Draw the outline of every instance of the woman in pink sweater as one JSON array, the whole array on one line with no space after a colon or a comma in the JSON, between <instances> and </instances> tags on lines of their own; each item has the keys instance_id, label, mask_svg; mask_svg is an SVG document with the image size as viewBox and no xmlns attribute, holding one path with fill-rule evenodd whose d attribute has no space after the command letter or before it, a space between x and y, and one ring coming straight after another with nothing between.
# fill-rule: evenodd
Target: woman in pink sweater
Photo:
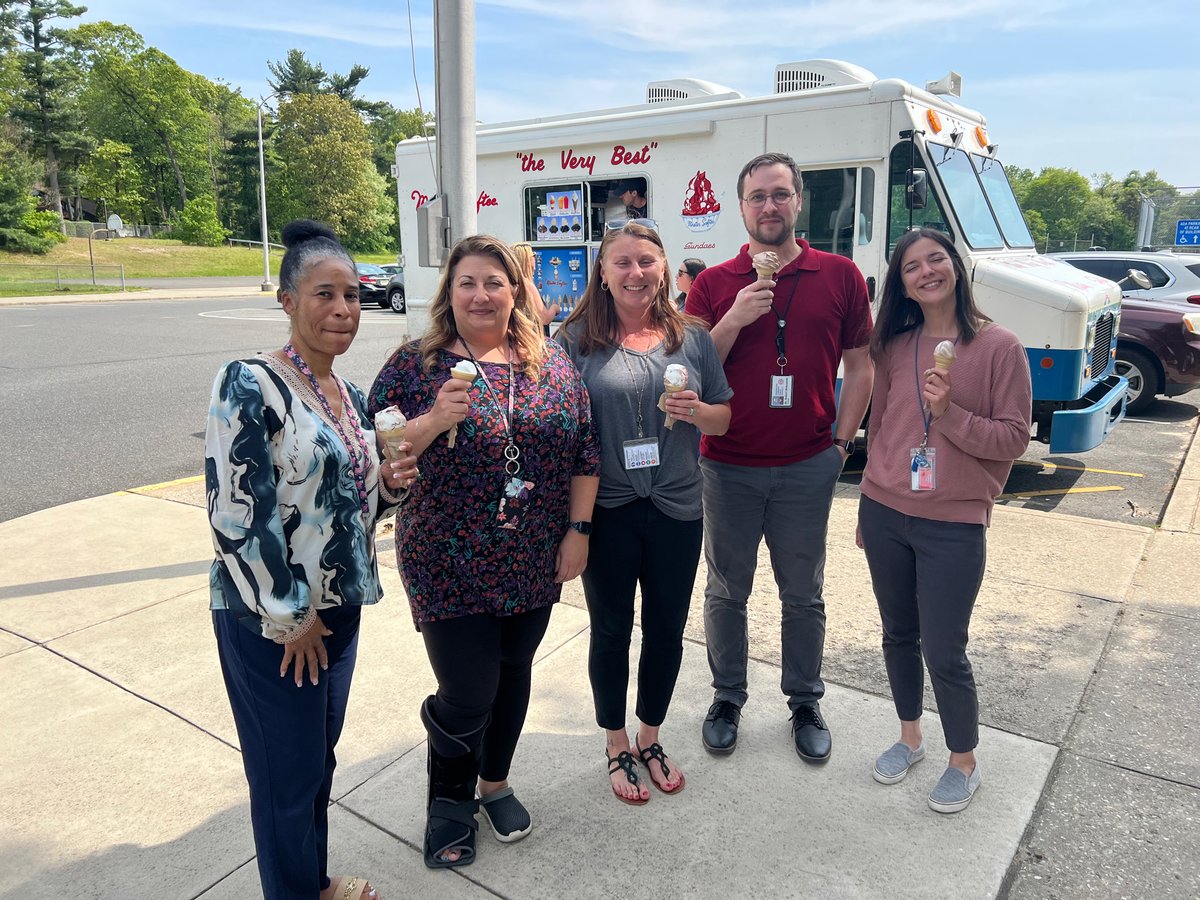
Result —
<instances>
[{"instance_id":1,"label":"woman in pink sweater","mask_svg":"<svg viewBox=\"0 0 1200 900\"><path fill-rule=\"evenodd\" d=\"M869 456L861 487L857 544L865 550L882 622L885 665L900 724L900 740L878 758L872 775L880 784L897 784L926 753L921 728L924 662L928 667L949 752L949 764L929 796L929 806L940 813L964 810L982 779L974 751L978 741L978 703L971 665L966 652L970 619L986 565L986 533L994 500L1030 436L1031 388L1027 354L1013 333L991 322L975 305L964 265L952 242L941 232L924 228L904 234L893 251L871 344L875 377L869 423Z\"/></svg>"}]
</instances>

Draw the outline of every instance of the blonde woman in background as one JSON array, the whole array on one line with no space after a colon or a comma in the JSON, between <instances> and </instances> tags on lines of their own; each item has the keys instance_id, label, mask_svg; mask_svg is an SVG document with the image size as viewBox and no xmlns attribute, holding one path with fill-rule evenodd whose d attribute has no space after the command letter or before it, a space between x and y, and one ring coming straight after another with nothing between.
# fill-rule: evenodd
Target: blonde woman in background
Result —
<instances>
[{"instance_id":1,"label":"blonde woman in background","mask_svg":"<svg viewBox=\"0 0 1200 900\"><path fill-rule=\"evenodd\" d=\"M533 279L536 267L536 261L532 246L527 243L517 243L512 246L513 253L524 275L525 283L525 289L529 299L529 307L538 317L545 335L549 337L549 326L558 313L560 308L557 303L546 305Z\"/></svg>"}]
</instances>

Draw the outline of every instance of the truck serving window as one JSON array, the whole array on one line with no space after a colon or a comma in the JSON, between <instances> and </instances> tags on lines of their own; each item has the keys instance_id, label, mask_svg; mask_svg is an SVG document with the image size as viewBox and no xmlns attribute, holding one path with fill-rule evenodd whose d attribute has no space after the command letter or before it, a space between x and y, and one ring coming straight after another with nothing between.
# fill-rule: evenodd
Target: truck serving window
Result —
<instances>
[{"instance_id":1,"label":"truck serving window","mask_svg":"<svg viewBox=\"0 0 1200 900\"><path fill-rule=\"evenodd\" d=\"M998 249L1004 247L1004 241L967 153L954 147L931 142L927 145L937 173L945 188L949 201L957 216L968 244L974 249Z\"/></svg>"},{"instance_id":2,"label":"truck serving window","mask_svg":"<svg viewBox=\"0 0 1200 900\"><path fill-rule=\"evenodd\" d=\"M803 187L802 203L796 225L796 235L805 239L816 249L853 259L855 217L859 213L856 198L856 168L840 168L829 170L814 170L802 171ZM871 229L869 216L865 222L859 217L860 243L868 243ZM865 197L865 204L869 211L870 199Z\"/></svg>"},{"instance_id":3,"label":"truck serving window","mask_svg":"<svg viewBox=\"0 0 1200 900\"><path fill-rule=\"evenodd\" d=\"M583 184L578 182L528 187L524 190L525 241L583 241L587 211L585 207Z\"/></svg>"},{"instance_id":4,"label":"truck serving window","mask_svg":"<svg viewBox=\"0 0 1200 900\"><path fill-rule=\"evenodd\" d=\"M926 227L945 232L953 237L953 231L942 208L937 191L929 190L927 207L910 211L906 206L906 172L913 164L912 146L909 141L901 141L894 146L889 160L889 209L887 254L889 258L898 240L909 229L910 221L913 228ZM918 151L915 166L929 168L927 160Z\"/></svg>"},{"instance_id":5,"label":"truck serving window","mask_svg":"<svg viewBox=\"0 0 1200 900\"><path fill-rule=\"evenodd\" d=\"M1002 163L996 159L971 153L971 160L978 174L994 214L998 220L1005 239L1011 247L1021 248L1034 247L1034 242L1009 183Z\"/></svg>"}]
</instances>

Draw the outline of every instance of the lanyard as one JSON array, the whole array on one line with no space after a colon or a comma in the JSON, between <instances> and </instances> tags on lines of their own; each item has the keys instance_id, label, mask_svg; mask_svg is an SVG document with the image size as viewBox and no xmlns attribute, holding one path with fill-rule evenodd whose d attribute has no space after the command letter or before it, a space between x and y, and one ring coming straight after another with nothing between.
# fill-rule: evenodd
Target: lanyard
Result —
<instances>
[{"instance_id":1,"label":"lanyard","mask_svg":"<svg viewBox=\"0 0 1200 900\"><path fill-rule=\"evenodd\" d=\"M788 361L785 350L785 331L787 323L786 319L788 314L798 286L799 277L797 272L793 281L791 290L789 294L787 305L782 313L776 308L773 298L771 304L771 309L776 318L777 331L775 341L777 352L777 364L780 368L780 374L783 374Z\"/></svg>"},{"instance_id":2,"label":"lanyard","mask_svg":"<svg viewBox=\"0 0 1200 900\"><path fill-rule=\"evenodd\" d=\"M649 373L647 372L645 378L639 382L635 378L632 366L629 361L629 356L623 343L618 345L630 377L630 381L636 392L637 396L636 416L637 432L638 439L644 438L643 399L644 391L649 379Z\"/></svg>"},{"instance_id":3,"label":"lanyard","mask_svg":"<svg viewBox=\"0 0 1200 900\"><path fill-rule=\"evenodd\" d=\"M345 446L350 458L353 476L359 497L364 518L369 518L370 512L369 496L366 489L366 477L364 461L370 454L357 414L340 378L333 376L338 387L344 414L348 417L356 440L357 450L351 443L350 437L333 410L316 377L310 368L295 350L293 345L290 341L284 348L284 352L292 363L308 380L325 412Z\"/></svg>"},{"instance_id":4,"label":"lanyard","mask_svg":"<svg viewBox=\"0 0 1200 900\"><path fill-rule=\"evenodd\" d=\"M520 451L515 442L513 431L515 424L514 414L515 394L515 380L511 345L507 349L509 380L507 418L505 411L482 366L475 358L469 346L459 337L462 343L485 385L485 390L496 409L504 429L506 444L503 452L505 459L505 473L511 477L516 475L521 471Z\"/></svg>"},{"instance_id":5,"label":"lanyard","mask_svg":"<svg viewBox=\"0 0 1200 900\"><path fill-rule=\"evenodd\" d=\"M922 451L927 448L929 432L932 421L932 409L927 407L923 399L919 365L919 343L923 328L919 328L914 341L914 372L917 402L924 427L924 432L920 447ZM959 338L955 337L953 343L957 345Z\"/></svg>"}]
</instances>

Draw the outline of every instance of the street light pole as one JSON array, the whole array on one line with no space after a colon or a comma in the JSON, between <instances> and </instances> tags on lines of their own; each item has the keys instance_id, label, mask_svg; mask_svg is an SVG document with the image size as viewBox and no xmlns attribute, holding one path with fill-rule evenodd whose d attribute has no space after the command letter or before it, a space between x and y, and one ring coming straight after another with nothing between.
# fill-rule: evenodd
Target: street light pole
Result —
<instances>
[{"instance_id":1,"label":"street light pole","mask_svg":"<svg viewBox=\"0 0 1200 900\"><path fill-rule=\"evenodd\" d=\"M264 277L261 287L262 292L274 292L275 286L271 281L270 272L265 175L264 148L262 129L262 100L257 106L257 124L258 154L260 182L259 188L260 196L260 211L261 235L263 254Z\"/></svg>"}]
</instances>

